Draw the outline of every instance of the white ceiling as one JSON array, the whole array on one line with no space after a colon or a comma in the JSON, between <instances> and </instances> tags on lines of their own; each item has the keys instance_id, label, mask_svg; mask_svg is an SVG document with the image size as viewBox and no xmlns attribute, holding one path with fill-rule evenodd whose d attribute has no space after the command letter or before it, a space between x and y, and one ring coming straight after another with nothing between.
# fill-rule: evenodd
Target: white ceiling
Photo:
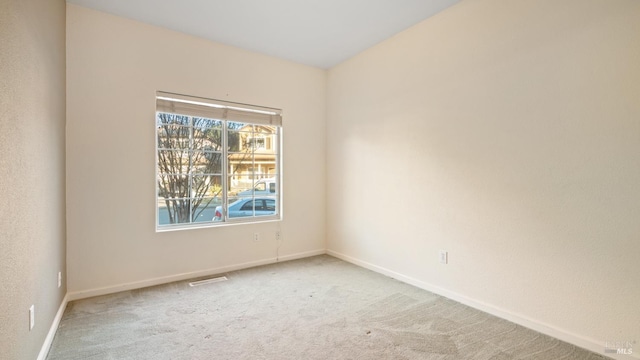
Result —
<instances>
[{"instance_id":1,"label":"white ceiling","mask_svg":"<svg viewBox=\"0 0 640 360\"><path fill-rule=\"evenodd\" d=\"M136 20L205 38L218 42L320 68L329 68L456 3L461 0L66 0L72 3Z\"/></svg>"}]
</instances>

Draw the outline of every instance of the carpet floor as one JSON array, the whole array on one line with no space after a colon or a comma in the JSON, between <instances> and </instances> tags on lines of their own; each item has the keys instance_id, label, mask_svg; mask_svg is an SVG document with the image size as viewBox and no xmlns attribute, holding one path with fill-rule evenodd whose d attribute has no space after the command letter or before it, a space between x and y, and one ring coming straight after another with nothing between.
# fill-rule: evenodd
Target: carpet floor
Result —
<instances>
[{"instance_id":1,"label":"carpet floor","mask_svg":"<svg viewBox=\"0 0 640 360\"><path fill-rule=\"evenodd\" d=\"M450 300L329 256L325 255L226 273L228 280L190 288L186 281L69 302L52 345L47 360L125 360L129 359L146 360L275 359L280 360L321 359L408 359L451 360L471 359L482 360L542 359L585 360L606 359L601 356Z\"/></svg>"}]
</instances>

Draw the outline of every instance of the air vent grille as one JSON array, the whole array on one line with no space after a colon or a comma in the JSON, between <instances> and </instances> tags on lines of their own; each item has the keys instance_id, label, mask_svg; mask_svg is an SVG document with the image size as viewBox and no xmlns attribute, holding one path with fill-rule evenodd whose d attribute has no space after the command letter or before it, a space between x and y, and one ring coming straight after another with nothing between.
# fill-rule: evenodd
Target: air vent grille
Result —
<instances>
[{"instance_id":1,"label":"air vent grille","mask_svg":"<svg viewBox=\"0 0 640 360\"><path fill-rule=\"evenodd\" d=\"M193 287L215 283L229 280L226 276L220 276L222 277L217 277L200 280L191 282L189 284L190 287Z\"/></svg>"}]
</instances>

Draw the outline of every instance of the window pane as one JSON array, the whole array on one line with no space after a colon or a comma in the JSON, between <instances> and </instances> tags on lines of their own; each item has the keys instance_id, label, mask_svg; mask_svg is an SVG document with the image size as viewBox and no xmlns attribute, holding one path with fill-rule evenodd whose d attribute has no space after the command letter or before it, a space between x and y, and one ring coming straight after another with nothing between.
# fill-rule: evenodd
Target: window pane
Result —
<instances>
[{"instance_id":1,"label":"window pane","mask_svg":"<svg viewBox=\"0 0 640 360\"><path fill-rule=\"evenodd\" d=\"M236 175L234 176L230 176L227 184L228 190L228 195L236 197L247 197L252 196L252 189L254 184L252 175Z\"/></svg>"},{"instance_id":2,"label":"window pane","mask_svg":"<svg viewBox=\"0 0 640 360\"><path fill-rule=\"evenodd\" d=\"M266 199L265 202L265 210L267 211L271 211L275 212L276 210L276 200L275 198L273 199Z\"/></svg>"},{"instance_id":3,"label":"window pane","mask_svg":"<svg viewBox=\"0 0 640 360\"><path fill-rule=\"evenodd\" d=\"M194 151L191 158L192 164L192 172L198 174L221 174L222 170L222 153L218 152L214 152Z\"/></svg>"},{"instance_id":4,"label":"window pane","mask_svg":"<svg viewBox=\"0 0 640 360\"><path fill-rule=\"evenodd\" d=\"M191 118L187 116L175 115L176 114L157 113L157 142L158 149L188 149L190 140L191 132L190 124Z\"/></svg>"},{"instance_id":5,"label":"window pane","mask_svg":"<svg viewBox=\"0 0 640 360\"><path fill-rule=\"evenodd\" d=\"M227 126L228 130L239 131L247 126L252 126L249 124L247 124L239 122L229 121L228 123L227 121Z\"/></svg>"},{"instance_id":6,"label":"window pane","mask_svg":"<svg viewBox=\"0 0 640 360\"><path fill-rule=\"evenodd\" d=\"M229 204L228 213L229 218L235 218L248 217L253 216L253 202L252 198L241 197Z\"/></svg>"},{"instance_id":7,"label":"window pane","mask_svg":"<svg viewBox=\"0 0 640 360\"><path fill-rule=\"evenodd\" d=\"M211 175L192 175L191 192L191 196L197 200L203 197L222 197L222 177L218 175L217 176Z\"/></svg>"},{"instance_id":8,"label":"window pane","mask_svg":"<svg viewBox=\"0 0 640 360\"><path fill-rule=\"evenodd\" d=\"M254 201L254 216L268 216L275 215L277 207L276 206L276 198L271 198L260 196L262 197L256 197Z\"/></svg>"},{"instance_id":9,"label":"window pane","mask_svg":"<svg viewBox=\"0 0 640 360\"><path fill-rule=\"evenodd\" d=\"M157 133L158 149L188 149L190 145L190 127L168 125L164 125L157 128Z\"/></svg>"},{"instance_id":10,"label":"window pane","mask_svg":"<svg viewBox=\"0 0 640 360\"><path fill-rule=\"evenodd\" d=\"M254 156L253 166L255 175L257 178L272 177L276 174L277 159L277 155L273 154L262 154L256 153Z\"/></svg>"},{"instance_id":11,"label":"window pane","mask_svg":"<svg viewBox=\"0 0 640 360\"><path fill-rule=\"evenodd\" d=\"M197 150L218 151L222 151L222 131L213 129L202 129L194 128L193 133L193 149Z\"/></svg>"},{"instance_id":12,"label":"window pane","mask_svg":"<svg viewBox=\"0 0 640 360\"><path fill-rule=\"evenodd\" d=\"M260 206L256 206L255 216L266 216L275 215L277 207L277 202L276 198L260 197Z\"/></svg>"},{"instance_id":13,"label":"window pane","mask_svg":"<svg viewBox=\"0 0 640 360\"><path fill-rule=\"evenodd\" d=\"M160 175L157 180L158 186L157 185L158 194L157 194L159 198L165 198L169 199L176 198L185 198L190 197L189 190L189 176L185 174L186 175Z\"/></svg>"},{"instance_id":14,"label":"window pane","mask_svg":"<svg viewBox=\"0 0 640 360\"><path fill-rule=\"evenodd\" d=\"M201 199L198 207L193 207L193 222L208 222L215 221L215 214L217 207L219 212L221 207L222 202L220 197L206 197Z\"/></svg>"},{"instance_id":15,"label":"window pane","mask_svg":"<svg viewBox=\"0 0 640 360\"><path fill-rule=\"evenodd\" d=\"M255 141L254 135L252 131L252 125L248 125L247 127L243 128L244 131L237 132L239 139L239 152L250 153L255 152L255 144L254 139Z\"/></svg>"},{"instance_id":16,"label":"window pane","mask_svg":"<svg viewBox=\"0 0 640 360\"><path fill-rule=\"evenodd\" d=\"M227 143L229 152L243 152L242 142L242 138L247 136L247 128L249 135L252 131L252 126L243 123L233 122L227 122Z\"/></svg>"},{"instance_id":17,"label":"window pane","mask_svg":"<svg viewBox=\"0 0 640 360\"><path fill-rule=\"evenodd\" d=\"M174 125L191 126L191 120L190 116L165 113L158 112L156 115L157 125Z\"/></svg>"},{"instance_id":18,"label":"window pane","mask_svg":"<svg viewBox=\"0 0 640 360\"><path fill-rule=\"evenodd\" d=\"M247 141L248 147L252 148L255 151L262 151L265 149L266 145L266 141L265 137L259 136L250 136Z\"/></svg>"},{"instance_id":19,"label":"window pane","mask_svg":"<svg viewBox=\"0 0 640 360\"><path fill-rule=\"evenodd\" d=\"M245 202L244 202L240 210L245 211L253 211L254 202L253 200L249 200Z\"/></svg>"},{"instance_id":20,"label":"window pane","mask_svg":"<svg viewBox=\"0 0 640 360\"><path fill-rule=\"evenodd\" d=\"M158 171L159 175L178 174L188 174L189 170L189 152L185 150L158 150Z\"/></svg>"},{"instance_id":21,"label":"window pane","mask_svg":"<svg viewBox=\"0 0 640 360\"><path fill-rule=\"evenodd\" d=\"M267 186L265 182L257 182L255 186L254 187L254 191L257 192L264 192L267 190Z\"/></svg>"},{"instance_id":22,"label":"window pane","mask_svg":"<svg viewBox=\"0 0 640 360\"><path fill-rule=\"evenodd\" d=\"M200 128L204 130L209 129L215 129L222 130L223 126L223 121L221 120L207 118L195 117L193 119L193 124L194 128Z\"/></svg>"},{"instance_id":23,"label":"window pane","mask_svg":"<svg viewBox=\"0 0 640 360\"><path fill-rule=\"evenodd\" d=\"M227 158L228 168L227 167L228 174L233 176L240 175L253 175L253 153L229 153Z\"/></svg>"},{"instance_id":24,"label":"window pane","mask_svg":"<svg viewBox=\"0 0 640 360\"><path fill-rule=\"evenodd\" d=\"M185 224L190 223L190 209L191 199L187 198L163 199L159 198L158 203L158 221L159 225L180 224Z\"/></svg>"},{"instance_id":25,"label":"window pane","mask_svg":"<svg viewBox=\"0 0 640 360\"><path fill-rule=\"evenodd\" d=\"M167 204L165 202L163 198L159 198L157 203L157 207L158 225L167 225L171 224L169 217L169 213L167 208Z\"/></svg>"},{"instance_id":26,"label":"window pane","mask_svg":"<svg viewBox=\"0 0 640 360\"><path fill-rule=\"evenodd\" d=\"M230 131L227 132L228 136L228 143L229 151L227 157L227 171L228 175L235 177L232 186L229 187L230 191L236 190L233 188L238 188L238 191L243 191L251 189L253 185L254 166L253 165L253 152L251 148L247 148L243 146L243 138L246 138L250 132L237 131ZM237 123L233 123L235 128L247 128L251 129L253 125L248 125Z\"/></svg>"}]
</instances>

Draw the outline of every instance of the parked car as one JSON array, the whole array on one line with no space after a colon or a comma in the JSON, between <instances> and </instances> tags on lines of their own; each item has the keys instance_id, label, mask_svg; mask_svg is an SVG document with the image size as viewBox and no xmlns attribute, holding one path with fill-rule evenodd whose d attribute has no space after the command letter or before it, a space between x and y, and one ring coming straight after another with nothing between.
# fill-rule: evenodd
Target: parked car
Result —
<instances>
[{"instance_id":1,"label":"parked car","mask_svg":"<svg viewBox=\"0 0 640 360\"><path fill-rule=\"evenodd\" d=\"M276 196L276 183L275 178L265 178L257 181L255 184L253 189L243 191L238 193L238 196Z\"/></svg>"},{"instance_id":2,"label":"parked car","mask_svg":"<svg viewBox=\"0 0 640 360\"><path fill-rule=\"evenodd\" d=\"M230 218L254 216L254 210L255 212L255 216L261 216L274 215L276 212L276 198L241 198L228 205L228 217ZM218 205L215 209L215 213L213 221L223 221L222 207Z\"/></svg>"}]
</instances>

